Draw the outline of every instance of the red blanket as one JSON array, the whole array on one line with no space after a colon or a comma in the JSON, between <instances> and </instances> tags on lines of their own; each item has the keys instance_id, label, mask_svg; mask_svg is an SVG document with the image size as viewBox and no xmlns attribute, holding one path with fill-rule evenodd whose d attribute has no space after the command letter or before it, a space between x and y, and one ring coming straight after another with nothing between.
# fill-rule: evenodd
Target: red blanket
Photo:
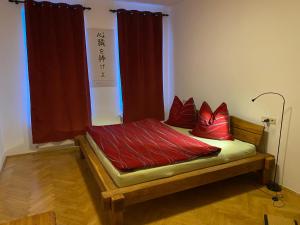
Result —
<instances>
[{"instance_id":1,"label":"red blanket","mask_svg":"<svg viewBox=\"0 0 300 225\"><path fill-rule=\"evenodd\" d=\"M137 169L153 167L166 165L189 160L202 156L220 152L221 149L211 146L192 138L178 132L157 120L151 119L146 119L144 120L120 125L94 126L90 128L88 132L114 166L121 171L127 171Z\"/></svg>"}]
</instances>

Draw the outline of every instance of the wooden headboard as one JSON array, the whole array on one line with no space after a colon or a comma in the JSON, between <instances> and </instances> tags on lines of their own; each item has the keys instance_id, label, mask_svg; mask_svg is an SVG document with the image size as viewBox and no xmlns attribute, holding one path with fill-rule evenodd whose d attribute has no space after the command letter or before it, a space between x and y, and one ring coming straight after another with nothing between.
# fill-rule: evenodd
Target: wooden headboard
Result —
<instances>
[{"instance_id":1,"label":"wooden headboard","mask_svg":"<svg viewBox=\"0 0 300 225\"><path fill-rule=\"evenodd\" d=\"M247 142L253 144L257 147L260 145L264 131L264 126L258 125L241 119L233 116L231 116L231 131L234 137L235 138L239 140Z\"/></svg>"}]
</instances>

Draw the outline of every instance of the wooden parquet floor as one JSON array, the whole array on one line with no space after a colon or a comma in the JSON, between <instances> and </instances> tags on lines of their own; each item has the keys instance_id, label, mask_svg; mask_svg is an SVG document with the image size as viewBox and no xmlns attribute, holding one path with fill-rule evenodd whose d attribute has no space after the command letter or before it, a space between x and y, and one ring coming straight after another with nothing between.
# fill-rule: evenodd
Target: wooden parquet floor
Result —
<instances>
[{"instance_id":1,"label":"wooden parquet floor","mask_svg":"<svg viewBox=\"0 0 300 225\"><path fill-rule=\"evenodd\" d=\"M56 214L58 225L105 225L99 200L99 190L84 160L80 159L78 151L74 148L69 149L8 158L6 165L0 176L0 223L26 216L53 210ZM274 207L271 198L271 193L259 185L252 176L242 176L236 178L208 185L129 207L125 214L125 225L132 225L250 225L262 225L264 213L274 215L300 219L300 196L288 191L283 191L283 208Z\"/></svg>"}]
</instances>

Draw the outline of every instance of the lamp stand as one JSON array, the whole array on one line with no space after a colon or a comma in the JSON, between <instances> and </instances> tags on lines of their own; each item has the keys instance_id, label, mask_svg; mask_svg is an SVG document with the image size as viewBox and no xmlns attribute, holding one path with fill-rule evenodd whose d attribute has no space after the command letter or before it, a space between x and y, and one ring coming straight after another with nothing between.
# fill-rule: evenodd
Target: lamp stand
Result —
<instances>
[{"instance_id":1,"label":"lamp stand","mask_svg":"<svg viewBox=\"0 0 300 225\"><path fill-rule=\"evenodd\" d=\"M279 192L283 189L281 187L278 183L274 182L276 183L273 182L269 182L271 183L267 184L267 188L272 191L275 192Z\"/></svg>"},{"instance_id":2,"label":"lamp stand","mask_svg":"<svg viewBox=\"0 0 300 225\"><path fill-rule=\"evenodd\" d=\"M275 171L273 179L273 181L268 184L267 187L270 190L274 192L280 192L282 189L280 185L276 182L277 173L277 169L279 156L281 140L282 132L283 119L284 115L285 105L286 102L284 97L282 94L274 92L266 92L257 96L256 98L252 99L252 103L253 102L258 98L264 95L270 94L274 95L278 95L282 97L283 101L282 111L281 118L280 132L278 144L276 159L275 166ZM277 201L279 200L277 195L273 197L273 201Z\"/></svg>"}]
</instances>

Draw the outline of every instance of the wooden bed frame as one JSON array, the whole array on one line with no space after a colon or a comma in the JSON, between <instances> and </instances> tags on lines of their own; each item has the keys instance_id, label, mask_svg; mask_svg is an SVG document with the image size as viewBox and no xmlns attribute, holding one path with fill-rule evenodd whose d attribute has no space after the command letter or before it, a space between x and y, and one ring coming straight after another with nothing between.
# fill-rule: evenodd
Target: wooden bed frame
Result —
<instances>
[{"instance_id":1,"label":"wooden bed frame","mask_svg":"<svg viewBox=\"0 0 300 225\"><path fill-rule=\"evenodd\" d=\"M108 212L111 225L123 225L123 215L124 211L127 206L152 199L157 198L200 186L232 177L251 172L260 172L263 185L270 181L271 175L274 165L274 157L269 154L257 152L255 156L219 165L184 173L169 177L129 186L125 187L117 187L100 161L97 157L85 136L79 136L75 138L75 144L80 147L82 157L85 158L101 190L101 196L104 210ZM231 117L231 129L234 137L240 140L254 144L258 148L264 132L264 127L246 121L235 117Z\"/></svg>"}]
</instances>

